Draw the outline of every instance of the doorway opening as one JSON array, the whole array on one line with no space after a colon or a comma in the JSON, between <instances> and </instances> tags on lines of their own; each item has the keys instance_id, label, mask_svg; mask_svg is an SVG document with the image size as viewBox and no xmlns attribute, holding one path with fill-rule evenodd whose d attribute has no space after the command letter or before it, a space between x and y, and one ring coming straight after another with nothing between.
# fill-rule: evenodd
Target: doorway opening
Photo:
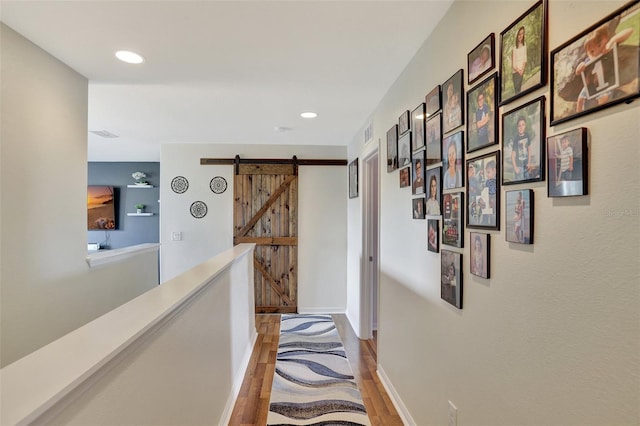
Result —
<instances>
[{"instance_id":1,"label":"doorway opening","mask_svg":"<svg viewBox=\"0 0 640 426\"><path fill-rule=\"evenodd\" d=\"M379 162L378 149L364 158L363 163L363 274L361 292L361 320L362 336L370 341L373 352L377 354L377 345L379 318Z\"/></svg>"}]
</instances>

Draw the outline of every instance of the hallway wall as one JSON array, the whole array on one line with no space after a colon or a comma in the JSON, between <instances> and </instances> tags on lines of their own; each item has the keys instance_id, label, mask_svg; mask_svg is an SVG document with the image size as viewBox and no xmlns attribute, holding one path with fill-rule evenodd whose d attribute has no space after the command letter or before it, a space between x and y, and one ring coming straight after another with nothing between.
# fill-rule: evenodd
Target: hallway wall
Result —
<instances>
[{"instance_id":1,"label":"hallway wall","mask_svg":"<svg viewBox=\"0 0 640 426\"><path fill-rule=\"evenodd\" d=\"M585 125L590 131L590 196L568 198L547 198L546 182L512 186L505 189L532 188L535 193L535 245L506 243L503 202L500 231L491 231L491 279L485 280L469 274L469 230L465 230L465 249L455 250L463 253L463 310L458 310L440 298L440 255L426 251L426 222L410 218L411 189L398 187L398 172L386 173L386 133L404 110L416 108L435 85L441 84L460 68L466 69L467 53L493 31L499 47L500 34L534 2L480 1L457 1L396 81L373 114L375 141L381 140L381 239L379 365L397 392L410 417L419 425L447 425L448 400L457 407L458 425L567 424L638 424L640 420L640 264L640 174L636 171L640 160L640 101L614 107L547 129L547 136ZM624 4L620 1L582 2L556 0L549 3L550 51ZM349 207L350 256L359 251L360 216ZM502 113L545 94L549 113L549 85L503 107ZM350 160L368 150L358 133L349 147ZM360 285L349 273L349 296ZM499 145L468 155L473 157L499 149Z\"/></svg>"}]
</instances>

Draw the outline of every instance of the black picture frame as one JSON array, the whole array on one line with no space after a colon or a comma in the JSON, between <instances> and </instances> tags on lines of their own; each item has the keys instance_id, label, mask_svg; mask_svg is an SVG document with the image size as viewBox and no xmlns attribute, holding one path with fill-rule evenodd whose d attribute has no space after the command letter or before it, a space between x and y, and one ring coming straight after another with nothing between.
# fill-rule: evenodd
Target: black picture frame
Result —
<instances>
[{"instance_id":1,"label":"black picture frame","mask_svg":"<svg viewBox=\"0 0 640 426\"><path fill-rule=\"evenodd\" d=\"M398 125L394 124L386 133L387 147L387 171L388 173L398 169Z\"/></svg>"},{"instance_id":2,"label":"black picture frame","mask_svg":"<svg viewBox=\"0 0 640 426\"><path fill-rule=\"evenodd\" d=\"M463 168L464 160L464 132L460 131L443 138L442 142L443 162L442 186L444 190L460 188L464 186L464 172Z\"/></svg>"},{"instance_id":3,"label":"black picture frame","mask_svg":"<svg viewBox=\"0 0 640 426\"><path fill-rule=\"evenodd\" d=\"M547 182L547 193L549 197L564 197L588 195L588 128L581 127L548 137L546 146L547 154L548 175ZM572 150L569 152L565 152L567 147ZM565 159L565 164L563 164L563 156Z\"/></svg>"},{"instance_id":4,"label":"black picture frame","mask_svg":"<svg viewBox=\"0 0 640 426\"><path fill-rule=\"evenodd\" d=\"M444 249L442 249L440 254L441 258L441 298L452 305L459 309L462 309L463 288L462 287L463 282L462 263L462 254L460 253Z\"/></svg>"},{"instance_id":5,"label":"black picture frame","mask_svg":"<svg viewBox=\"0 0 640 426\"><path fill-rule=\"evenodd\" d=\"M468 83L472 84L489 72L495 67L495 33L491 33L470 52L469 52L467 60L467 69Z\"/></svg>"},{"instance_id":6,"label":"black picture frame","mask_svg":"<svg viewBox=\"0 0 640 426\"><path fill-rule=\"evenodd\" d=\"M399 135L403 135L409 131L411 123L410 118L410 111L406 110L399 116L398 123L398 127Z\"/></svg>"},{"instance_id":7,"label":"black picture frame","mask_svg":"<svg viewBox=\"0 0 640 426\"><path fill-rule=\"evenodd\" d=\"M500 151L494 151L487 154L467 160L466 213L466 224L467 228L499 230L500 224Z\"/></svg>"},{"instance_id":8,"label":"black picture frame","mask_svg":"<svg viewBox=\"0 0 640 426\"><path fill-rule=\"evenodd\" d=\"M442 216L443 220L442 229L442 244L460 248L464 247L464 192L444 193L442 199Z\"/></svg>"},{"instance_id":9,"label":"black picture frame","mask_svg":"<svg viewBox=\"0 0 640 426\"><path fill-rule=\"evenodd\" d=\"M443 134L447 133L463 125L464 123L464 81L463 79L464 71L461 68L442 84L442 110L443 122L442 124Z\"/></svg>"},{"instance_id":10,"label":"black picture frame","mask_svg":"<svg viewBox=\"0 0 640 426\"><path fill-rule=\"evenodd\" d=\"M425 103L421 103L419 106L414 109L411 113L412 143L412 148L414 152L421 150L425 148L426 133L425 132Z\"/></svg>"},{"instance_id":11,"label":"black picture frame","mask_svg":"<svg viewBox=\"0 0 640 426\"><path fill-rule=\"evenodd\" d=\"M427 219L427 245L428 251L436 253L440 252L439 251L439 219Z\"/></svg>"},{"instance_id":12,"label":"black picture frame","mask_svg":"<svg viewBox=\"0 0 640 426\"><path fill-rule=\"evenodd\" d=\"M432 165L442 161L442 154L441 150L442 138L442 114L438 113L430 117L426 122L426 157L427 165Z\"/></svg>"},{"instance_id":13,"label":"black picture frame","mask_svg":"<svg viewBox=\"0 0 640 426\"><path fill-rule=\"evenodd\" d=\"M551 126L582 116L640 97L640 42L637 35L640 31L640 2L635 0L623 6L555 49L551 53L551 95L550 118ZM585 43L593 43L597 46L597 40L602 40L605 36L608 41L603 50L591 59L586 54ZM615 38L618 42L610 43Z\"/></svg>"},{"instance_id":14,"label":"black picture frame","mask_svg":"<svg viewBox=\"0 0 640 426\"><path fill-rule=\"evenodd\" d=\"M501 34L500 77L500 106L507 104L541 87L545 86L547 77L547 55L548 11L547 0L539 0L504 30ZM524 36L524 45L516 47L517 35L522 32ZM523 58L525 66L520 66ZM512 65L516 62L517 66Z\"/></svg>"},{"instance_id":15,"label":"black picture frame","mask_svg":"<svg viewBox=\"0 0 640 426\"><path fill-rule=\"evenodd\" d=\"M502 176L502 184L507 185L545 180L545 149L544 144L546 131L545 104L546 98L542 96L507 112L502 114L502 151L503 155Z\"/></svg>"},{"instance_id":16,"label":"black picture frame","mask_svg":"<svg viewBox=\"0 0 640 426\"><path fill-rule=\"evenodd\" d=\"M488 280L490 277L490 255L491 251L490 246L491 239L489 234L476 232L470 232L470 254L469 269L471 274Z\"/></svg>"},{"instance_id":17,"label":"black picture frame","mask_svg":"<svg viewBox=\"0 0 640 426\"><path fill-rule=\"evenodd\" d=\"M358 157L350 163L348 168L349 172L349 197L350 199L358 197Z\"/></svg>"},{"instance_id":18,"label":"black picture frame","mask_svg":"<svg viewBox=\"0 0 640 426\"><path fill-rule=\"evenodd\" d=\"M411 167L404 167L399 170L399 187L402 188L409 187L411 184L411 173L410 171Z\"/></svg>"},{"instance_id":19,"label":"black picture frame","mask_svg":"<svg viewBox=\"0 0 640 426\"><path fill-rule=\"evenodd\" d=\"M413 198L412 201L412 213L413 219L425 219L425 211L424 204L425 206L425 201L424 197L420 197L418 198Z\"/></svg>"},{"instance_id":20,"label":"black picture frame","mask_svg":"<svg viewBox=\"0 0 640 426\"><path fill-rule=\"evenodd\" d=\"M498 101L496 97L498 93L496 89L498 83L497 73L494 73L476 86L467 92L467 152L472 152L486 147L498 143L497 133L498 133L497 107Z\"/></svg>"},{"instance_id":21,"label":"black picture frame","mask_svg":"<svg viewBox=\"0 0 640 426\"><path fill-rule=\"evenodd\" d=\"M442 190L441 179L442 167L436 167L427 170L425 179L426 189L426 197L425 214L429 216L441 216L441 206Z\"/></svg>"},{"instance_id":22,"label":"black picture frame","mask_svg":"<svg viewBox=\"0 0 640 426\"><path fill-rule=\"evenodd\" d=\"M399 137L398 144L398 167L403 167L411 165L411 157L412 149L411 151L412 143L412 132L407 132Z\"/></svg>"},{"instance_id":23,"label":"black picture frame","mask_svg":"<svg viewBox=\"0 0 640 426\"><path fill-rule=\"evenodd\" d=\"M442 106L441 97L441 85L437 85L425 96L426 112L426 118L430 117L436 113L441 110Z\"/></svg>"},{"instance_id":24,"label":"black picture frame","mask_svg":"<svg viewBox=\"0 0 640 426\"><path fill-rule=\"evenodd\" d=\"M424 150L414 154L412 158L412 178L413 176L412 185L412 195L421 195L425 193L425 154Z\"/></svg>"},{"instance_id":25,"label":"black picture frame","mask_svg":"<svg viewBox=\"0 0 640 426\"><path fill-rule=\"evenodd\" d=\"M533 244L534 218L534 191L531 189L522 189L520 190L505 191L505 238L507 242L522 244Z\"/></svg>"}]
</instances>

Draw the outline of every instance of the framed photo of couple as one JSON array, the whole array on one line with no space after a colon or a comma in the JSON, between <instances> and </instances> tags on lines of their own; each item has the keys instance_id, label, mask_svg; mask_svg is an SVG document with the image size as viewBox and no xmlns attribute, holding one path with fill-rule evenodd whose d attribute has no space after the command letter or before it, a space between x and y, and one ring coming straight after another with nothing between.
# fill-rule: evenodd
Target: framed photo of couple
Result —
<instances>
[{"instance_id":1,"label":"framed photo of couple","mask_svg":"<svg viewBox=\"0 0 640 426\"><path fill-rule=\"evenodd\" d=\"M640 97L640 2L635 0L628 3L551 52L551 126L624 102Z\"/></svg>"}]
</instances>

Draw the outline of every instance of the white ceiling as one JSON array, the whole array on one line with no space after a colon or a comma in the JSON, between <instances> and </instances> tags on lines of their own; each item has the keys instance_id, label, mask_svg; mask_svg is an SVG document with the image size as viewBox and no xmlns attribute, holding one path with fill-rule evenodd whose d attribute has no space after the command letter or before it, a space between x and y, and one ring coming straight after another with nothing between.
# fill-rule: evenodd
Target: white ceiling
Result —
<instances>
[{"instance_id":1,"label":"white ceiling","mask_svg":"<svg viewBox=\"0 0 640 426\"><path fill-rule=\"evenodd\" d=\"M109 140L89 133L89 161L159 161L161 143L238 143L261 144L347 145L366 121L386 92L454 0L382 1L209 1L23 0L0 0L0 16L3 22L89 79L89 130L106 130L120 137ZM113 55L116 50L133 50L147 58L143 65L131 65L120 62ZM303 119L298 114L310 110L319 113L316 119ZM274 127L288 127L288 131L275 131Z\"/></svg>"}]
</instances>

